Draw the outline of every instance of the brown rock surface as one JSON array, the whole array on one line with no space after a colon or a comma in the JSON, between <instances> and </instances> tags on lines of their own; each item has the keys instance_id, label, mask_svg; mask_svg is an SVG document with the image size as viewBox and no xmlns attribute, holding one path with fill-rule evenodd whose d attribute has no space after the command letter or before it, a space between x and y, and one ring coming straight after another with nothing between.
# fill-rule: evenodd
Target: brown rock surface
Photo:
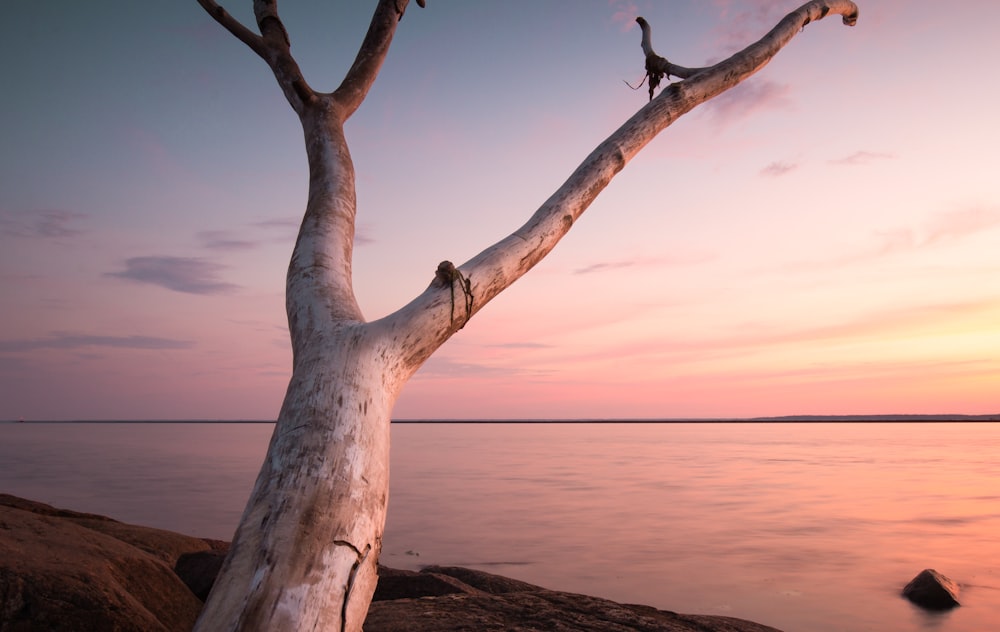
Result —
<instances>
[{"instance_id":1,"label":"brown rock surface","mask_svg":"<svg viewBox=\"0 0 1000 632\"><path fill-rule=\"evenodd\" d=\"M98 516L54 509L50 506L0 494L0 631L41 630L83 632L152 632L190 629L202 605L172 570L173 558L183 551L211 548L205 541L164 531L128 525Z\"/></svg>"},{"instance_id":2,"label":"brown rock surface","mask_svg":"<svg viewBox=\"0 0 1000 632\"><path fill-rule=\"evenodd\" d=\"M0 632L46 631L61 632L185 632L191 629L203 602L194 593L207 594L228 545L156 529L125 524L102 516L57 509L44 504L0 494ZM729 617L681 615L644 606L624 605L595 597L552 591L524 582L470 569L454 567L429 567L420 572L380 568L380 582L364 628L366 632L410 632L507 631L778 632L773 628Z\"/></svg>"},{"instance_id":3,"label":"brown rock surface","mask_svg":"<svg viewBox=\"0 0 1000 632\"><path fill-rule=\"evenodd\" d=\"M776 629L740 619L716 616L683 615L646 606L621 604L600 598L548 590L531 584L471 569L455 567L428 567L421 572L389 570L389 577L402 572L415 581L410 584L418 595L424 585L443 586L442 579L453 578L450 594L373 601L364 628L366 632L694 632L778 632ZM418 578L424 575L435 578L434 584ZM384 578L380 568L380 589Z\"/></svg>"}]
</instances>

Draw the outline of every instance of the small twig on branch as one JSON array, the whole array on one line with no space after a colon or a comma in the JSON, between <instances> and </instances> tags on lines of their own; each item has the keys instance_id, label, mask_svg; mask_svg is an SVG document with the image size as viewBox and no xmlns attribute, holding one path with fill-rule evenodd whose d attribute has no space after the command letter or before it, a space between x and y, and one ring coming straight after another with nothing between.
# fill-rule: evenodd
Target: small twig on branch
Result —
<instances>
[{"instance_id":1,"label":"small twig on branch","mask_svg":"<svg viewBox=\"0 0 1000 632\"><path fill-rule=\"evenodd\" d=\"M633 90L637 90L642 87L642 86L645 82L645 81L648 76L648 72L641 80L639 84L636 86L632 86L627 80L623 80L624 83Z\"/></svg>"}]
</instances>

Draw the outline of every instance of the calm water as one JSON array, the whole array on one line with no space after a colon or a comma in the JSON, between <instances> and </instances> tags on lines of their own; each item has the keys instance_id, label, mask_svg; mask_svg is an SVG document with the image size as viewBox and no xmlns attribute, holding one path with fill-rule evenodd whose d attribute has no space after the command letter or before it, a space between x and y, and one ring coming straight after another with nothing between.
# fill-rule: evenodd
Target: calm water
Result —
<instances>
[{"instance_id":1,"label":"calm water","mask_svg":"<svg viewBox=\"0 0 1000 632\"><path fill-rule=\"evenodd\" d=\"M858 630L968 632L998 629L1000 620L1000 423L908 424L673 424L393 425L391 500L382 561L391 566L414 569L427 564L466 565L559 589L684 612L724 614L752 619L792 632ZM0 490L60 506L206 537L230 539L272 431L271 424L0 424ZM903 584L926 567L935 568L963 584L963 606L945 615L926 615L898 596Z\"/></svg>"}]
</instances>

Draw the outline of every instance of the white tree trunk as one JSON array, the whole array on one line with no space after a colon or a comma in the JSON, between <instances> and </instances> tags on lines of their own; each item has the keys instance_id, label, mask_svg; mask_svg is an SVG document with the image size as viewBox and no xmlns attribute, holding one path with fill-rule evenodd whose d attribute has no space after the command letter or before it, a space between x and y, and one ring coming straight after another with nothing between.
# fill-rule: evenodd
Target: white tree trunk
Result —
<instances>
[{"instance_id":1,"label":"white tree trunk","mask_svg":"<svg viewBox=\"0 0 1000 632\"><path fill-rule=\"evenodd\" d=\"M403 376L393 375L379 358L386 357L386 348L361 325L353 323L330 333L327 341L297 356L294 373L268 451L227 559L196 630L360 630L373 592L387 505L389 465L389 419Z\"/></svg>"},{"instance_id":2,"label":"white tree trunk","mask_svg":"<svg viewBox=\"0 0 1000 632\"><path fill-rule=\"evenodd\" d=\"M803 26L834 12L853 25L858 8L848 0L813 0L789 15L759 42L711 68L692 69L673 65L653 53L649 26L643 20L643 46L649 71L688 77L664 90L592 152L557 191L517 231L459 267L443 261L426 290L402 309L378 321L364 323L350 283L356 206L354 173L342 123L359 107L378 72L407 0L380 0L360 52L339 89L328 95L311 90L290 54L288 35L278 16L275 0L253 0L259 35L244 27L212 0L197 0L209 14L268 63L285 95L302 122L310 171L309 199L287 276L286 306L293 349L293 373L268 451L228 556L195 629L199 632L313 630L360 630L375 588L389 489L389 427L391 411L402 386L430 355L488 302L548 254L600 192L634 155L676 118L755 73Z\"/></svg>"}]
</instances>

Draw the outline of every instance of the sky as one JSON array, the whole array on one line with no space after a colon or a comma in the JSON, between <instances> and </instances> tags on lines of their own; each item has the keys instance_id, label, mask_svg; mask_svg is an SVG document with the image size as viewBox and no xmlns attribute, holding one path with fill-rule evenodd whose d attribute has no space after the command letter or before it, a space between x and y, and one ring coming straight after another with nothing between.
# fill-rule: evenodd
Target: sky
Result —
<instances>
[{"instance_id":1,"label":"sky","mask_svg":"<svg viewBox=\"0 0 1000 632\"><path fill-rule=\"evenodd\" d=\"M1000 2L982 1L861 0L858 25L848 29L836 17L808 25L760 74L677 120L630 162L548 258L482 310L411 379L393 411L396 419L703 418L822 414L986 414L1000 412L1000 127L996 119L1000 91L990 68L1000 56ZM0 282L0 419L274 419L290 375L291 355L283 305L284 275L307 194L302 130L265 64L191 1L69 3L9 0L0 35ZM645 103L644 73L636 15L650 21L656 52L685 67L712 64L757 39L800 3L796 0L428 0L425 10L410 4L380 76L346 130L358 173L358 223L353 282L366 319L384 317L422 292L442 259L461 263L518 228L596 146ZM297 58L313 88L332 91L353 60L375 3L301 0L279 4ZM250 25L250 1L222 3Z\"/></svg>"}]
</instances>

